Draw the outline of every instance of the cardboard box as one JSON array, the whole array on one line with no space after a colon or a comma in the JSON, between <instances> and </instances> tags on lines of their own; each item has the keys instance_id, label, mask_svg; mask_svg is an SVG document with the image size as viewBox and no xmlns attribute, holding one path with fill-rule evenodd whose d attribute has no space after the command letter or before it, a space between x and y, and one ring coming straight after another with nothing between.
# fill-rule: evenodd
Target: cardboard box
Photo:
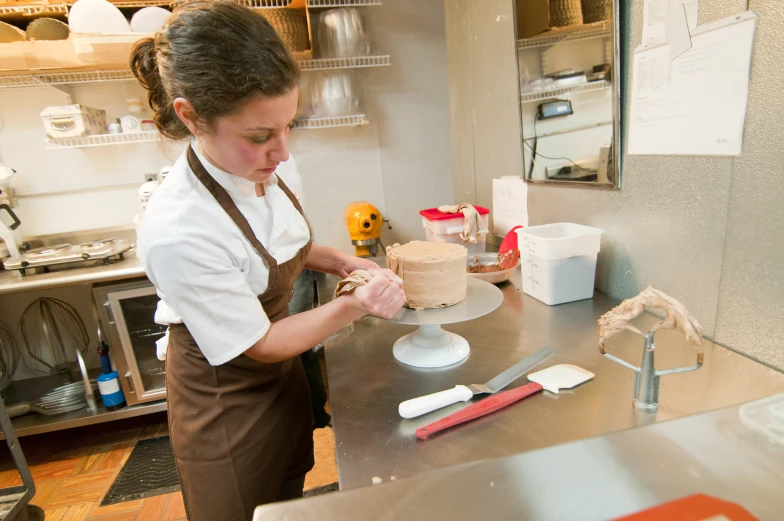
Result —
<instances>
[{"instance_id":1,"label":"cardboard box","mask_svg":"<svg viewBox=\"0 0 784 521\"><path fill-rule=\"evenodd\" d=\"M516 0L516 6L518 39L530 38L539 34L550 31L553 35L583 30L589 26L580 24L569 25L558 27L554 27L551 19L550 4L550 0ZM598 22L599 27L606 22Z\"/></svg>"},{"instance_id":2,"label":"cardboard box","mask_svg":"<svg viewBox=\"0 0 784 521\"><path fill-rule=\"evenodd\" d=\"M91 70L105 70L128 69L131 51L137 41L144 38L155 36L151 34L134 33L120 34L97 34L73 33L71 37L76 55L83 66L89 66Z\"/></svg>"},{"instance_id":3,"label":"cardboard box","mask_svg":"<svg viewBox=\"0 0 784 521\"><path fill-rule=\"evenodd\" d=\"M516 0L517 28L518 32L517 37L519 39L529 38L537 35L550 29L550 13L549 0Z\"/></svg>"},{"instance_id":4,"label":"cardboard box","mask_svg":"<svg viewBox=\"0 0 784 521\"><path fill-rule=\"evenodd\" d=\"M72 40L68 39L55 41L28 41L8 43L0 43L0 70L7 71L11 70L48 69L56 69L82 67L76 54Z\"/></svg>"},{"instance_id":5,"label":"cardboard box","mask_svg":"<svg viewBox=\"0 0 784 521\"><path fill-rule=\"evenodd\" d=\"M52 106L44 108L41 114L47 137L51 139L107 134L108 130L105 111L76 104L61 106Z\"/></svg>"}]
</instances>

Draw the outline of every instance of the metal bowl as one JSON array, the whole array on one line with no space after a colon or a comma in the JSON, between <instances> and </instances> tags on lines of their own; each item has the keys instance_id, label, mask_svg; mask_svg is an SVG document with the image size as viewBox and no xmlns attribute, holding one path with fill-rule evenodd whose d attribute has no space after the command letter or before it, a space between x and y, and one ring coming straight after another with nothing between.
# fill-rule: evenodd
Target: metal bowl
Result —
<instances>
[{"instance_id":1,"label":"metal bowl","mask_svg":"<svg viewBox=\"0 0 784 521\"><path fill-rule=\"evenodd\" d=\"M370 42L360 10L355 8L340 8L326 11L319 16L317 20L318 49L320 58L335 58L365 56L370 54Z\"/></svg>"},{"instance_id":2,"label":"metal bowl","mask_svg":"<svg viewBox=\"0 0 784 521\"><path fill-rule=\"evenodd\" d=\"M504 270L494 272L482 273L467 273L468 277L476 278L494 284L499 284L510 279L512 275L522 262L518 259L514 267ZM498 265L498 253L489 253L469 254L467 260L467 267L474 265Z\"/></svg>"},{"instance_id":3,"label":"metal bowl","mask_svg":"<svg viewBox=\"0 0 784 521\"><path fill-rule=\"evenodd\" d=\"M359 94L360 88L355 75L350 72L330 72L318 76L312 79L310 89L312 108L314 115L320 117L334 117L355 114L359 112Z\"/></svg>"}]
</instances>

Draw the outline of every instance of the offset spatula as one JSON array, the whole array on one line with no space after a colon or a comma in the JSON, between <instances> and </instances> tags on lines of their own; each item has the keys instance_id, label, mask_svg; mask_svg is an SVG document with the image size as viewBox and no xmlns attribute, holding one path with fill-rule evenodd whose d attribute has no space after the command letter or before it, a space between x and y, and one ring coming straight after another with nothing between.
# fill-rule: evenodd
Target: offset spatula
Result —
<instances>
[{"instance_id":1,"label":"offset spatula","mask_svg":"<svg viewBox=\"0 0 784 521\"><path fill-rule=\"evenodd\" d=\"M402 402L399 406L399 414L404 418L413 418L461 401L467 401L477 394L493 394L499 391L518 378L552 356L554 352L551 348L545 347L525 358L491 380L484 384L458 385L451 389L416 398Z\"/></svg>"},{"instance_id":2,"label":"offset spatula","mask_svg":"<svg viewBox=\"0 0 784 521\"><path fill-rule=\"evenodd\" d=\"M570 389L593 378L594 374L580 367L568 364L559 364L528 375L529 383L520 387L499 393L494 396L477 402L437 421L416 430L416 436L424 441L434 434L449 428L486 415L499 410L543 389L558 394L559 389Z\"/></svg>"}]
</instances>

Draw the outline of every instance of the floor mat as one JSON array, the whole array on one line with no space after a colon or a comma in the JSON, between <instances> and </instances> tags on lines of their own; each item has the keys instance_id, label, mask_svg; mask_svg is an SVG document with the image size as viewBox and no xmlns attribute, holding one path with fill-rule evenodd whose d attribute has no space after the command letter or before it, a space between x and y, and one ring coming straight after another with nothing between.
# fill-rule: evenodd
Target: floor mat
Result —
<instances>
[{"instance_id":1,"label":"floor mat","mask_svg":"<svg viewBox=\"0 0 784 521\"><path fill-rule=\"evenodd\" d=\"M309 497L326 494L327 493L339 491L339 484L336 482L330 484L304 491L303 497L307 498Z\"/></svg>"},{"instance_id":2,"label":"floor mat","mask_svg":"<svg viewBox=\"0 0 784 521\"><path fill-rule=\"evenodd\" d=\"M169 437L165 436L138 441L119 474L101 503L103 506L170 493L180 490L180 486L173 453ZM304 491L303 497L310 497L338 491L339 487L337 482Z\"/></svg>"},{"instance_id":3,"label":"floor mat","mask_svg":"<svg viewBox=\"0 0 784 521\"><path fill-rule=\"evenodd\" d=\"M119 474L101 503L104 506L169 493L179 490L180 486L173 453L168 435L156 438L141 440L137 443Z\"/></svg>"}]
</instances>

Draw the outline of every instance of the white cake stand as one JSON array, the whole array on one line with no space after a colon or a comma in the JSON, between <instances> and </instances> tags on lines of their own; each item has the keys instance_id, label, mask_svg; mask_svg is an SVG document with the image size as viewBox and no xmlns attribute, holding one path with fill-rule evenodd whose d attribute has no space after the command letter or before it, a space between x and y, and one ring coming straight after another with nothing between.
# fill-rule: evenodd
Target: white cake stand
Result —
<instances>
[{"instance_id":1,"label":"white cake stand","mask_svg":"<svg viewBox=\"0 0 784 521\"><path fill-rule=\"evenodd\" d=\"M490 313L500 306L503 300L503 294L500 289L488 282L469 277L467 281L467 295L463 301L453 306L443 308L418 311L402 308L390 321L395 323L420 326L416 332L405 335L396 341L393 348L393 354L396 359L406 365L423 368L432 368L448 366L464 360L470 352L469 344L462 336L442 330L441 325L462 322L475 319Z\"/></svg>"}]
</instances>

